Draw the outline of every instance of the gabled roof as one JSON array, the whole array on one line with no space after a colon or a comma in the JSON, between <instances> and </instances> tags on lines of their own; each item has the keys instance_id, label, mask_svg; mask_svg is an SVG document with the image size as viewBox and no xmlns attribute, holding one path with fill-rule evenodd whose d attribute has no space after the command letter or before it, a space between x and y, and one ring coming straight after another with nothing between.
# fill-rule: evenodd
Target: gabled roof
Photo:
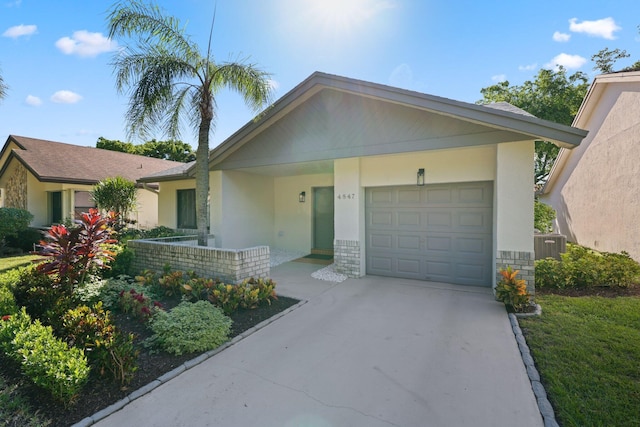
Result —
<instances>
[{"instance_id":1,"label":"gabled roof","mask_svg":"<svg viewBox=\"0 0 640 427\"><path fill-rule=\"evenodd\" d=\"M633 86L636 91L640 90L640 71L633 71L629 72L617 72L599 75L595 77L585 96L572 125L575 127L587 128L591 118L607 89L611 84L621 84ZM568 160L572 155L573 151L562 148L559 153L554 163L546 183L540 192L544 194L549 192L560 175Z\"/></svg>"},{"instance_id":2,"label":"gabled roof","mask_svg":"<svg viewBox=\"0 0 640 427\"><path fill-rule=\"evenodd\" d=\"M10 135L0 153L1 160L10 149L10 152L0 170L0 177L4 172L11 159L15 158L25 166L40 182L56 182L92 185L108 177L120 176L134 182L143 176L157 173L161 171L183 165L182 163L90 147L81 146L39 139ZM18 148L8 149L12 141Z\"/></svg>"},{"instance_id":3,"label":"gabled roof","mask_svg":"<svg viewBox=\"0 0 640 427\"><path fill-rule=\"evenodd\" d=\"M501 103L489 106L472 104L426 94L383 85L319 72L315 72L309 77L273 104L256 118L248 123L211 151L209 157L210 170L214 168L246 144L313 98L317 94L323 91L331 91L391 105L401 106L412 111L420 111L435 115L447 120L455 119L462 123L479 125L500 132L504 135L517 135L521 138L532 139L544 139L565 147L577 146L585 136L587 131L539 119L509 104ZM173 179L192 177L196 169L192 166L179 176L172 174ZM457 144L462 146L466 143L458 139ZM148 181L150 177L145 177L142 181Z\"/></svg>"}]
</instances>

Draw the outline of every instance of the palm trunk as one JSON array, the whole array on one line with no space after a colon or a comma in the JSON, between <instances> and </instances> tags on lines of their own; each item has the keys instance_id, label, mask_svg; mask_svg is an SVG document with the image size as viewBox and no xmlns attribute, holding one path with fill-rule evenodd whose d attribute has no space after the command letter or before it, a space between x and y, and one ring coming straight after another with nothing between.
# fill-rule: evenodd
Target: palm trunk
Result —
<instances>
[{"instance_id":1,"label":"palm trunk","mask_svg":"<svg viewBox=\"0 0 640 427\"><path fill-rule=\"evenodd\" d=\"M198 138L198 145L196 155L196 208L198 239L198 246L207 246L208 242L208 231L207 227L208 217L209 173L208 157L209 155L209 145L208 140L210 129L211 120L204 119L200 124Z\"/></svg>"}]
</instances>

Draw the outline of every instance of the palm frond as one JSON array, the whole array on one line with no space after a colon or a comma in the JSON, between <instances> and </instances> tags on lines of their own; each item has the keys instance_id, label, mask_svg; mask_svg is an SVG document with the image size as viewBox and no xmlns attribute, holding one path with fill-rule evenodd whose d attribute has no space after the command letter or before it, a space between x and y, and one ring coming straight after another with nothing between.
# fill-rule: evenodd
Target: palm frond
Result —
<instances>
[{"instance_id":1,"label":"palm frond","mask_svg":"<svg viewBox=\"0 0 640 427\"><path fill-rule=\"evenodd\" d=\"M229 62L218 66L214 64L210 64L211 86L212 93L217 93L222 87L226 87L231 90L235 91L243 97L246 104L256 112L266 103L270 102L272 97L272 88L270 82L270 74L258 68L253 64L244 64L241 62Z\"/></svg>"}]
</instances>

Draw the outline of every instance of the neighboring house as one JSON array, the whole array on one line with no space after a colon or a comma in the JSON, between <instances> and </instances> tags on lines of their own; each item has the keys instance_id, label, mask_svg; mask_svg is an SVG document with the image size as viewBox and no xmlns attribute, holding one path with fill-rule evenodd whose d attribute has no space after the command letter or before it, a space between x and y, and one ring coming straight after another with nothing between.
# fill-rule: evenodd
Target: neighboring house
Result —
<instances>
[{"instance_id":1,"label":"neighboring house","mask_svg":"<svg viewBox=\"0 0 640 427\"><path fill-rule=\"evenodd\" d=\"M622 72L596 76L574 121L574 126L589 130L589 134L578 148L571 150L561 150L539 199L557 210L556 231L567 236L568 240L597 250L613 252L627 251L633 258L640 261L640 184L640 72Z\"/></svg>"},{"instance_id":2,"label":"neighboring house","mask_svg":"<svg viewBox=\"0 0 640 427\"><path fill-rule=\"evenodd\" d=\"M337 270L355 278L367 274L485 286L495 284L496 270L509 264L520 268L533 287L533 170L534 140L546 139L568 148L578 145L587 132L536 118L508 104L480 106L368 82L315 72L264 112L210 152L210 227L217 247L238 249L258 245L308 252L314 249L333 251ZM176 228L195 186L193 165L141 179L140 182L160 182L159 224Z\"/></svg>"},{"instance_id":3,"label":"neighboring house","mask_svg":"<svg viewBox=\"0 0 640 427\"><path fill-rule=\"evenodd\" d=\"M175 162L90 147L86 147L32 138L10 135L0 153L0 206L27 209L34 217L31 226L39 227L61 222L95 206L89 192L96 183L108 177L121 176L134 182L140 177L183 164ZM149 184L138 189L137 210L130 215L143 228L156 226L158 221L157 185Z\"/></svg>"}]
</instances>

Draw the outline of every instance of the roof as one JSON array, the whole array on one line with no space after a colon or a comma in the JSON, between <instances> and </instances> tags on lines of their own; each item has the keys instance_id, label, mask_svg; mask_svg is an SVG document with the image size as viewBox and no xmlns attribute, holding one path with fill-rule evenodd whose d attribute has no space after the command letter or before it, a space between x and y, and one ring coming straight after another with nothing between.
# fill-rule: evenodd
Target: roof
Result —
<instances>
[{"instance_id":1,"label":"roof","mask_svg":"<svg viewBox=\"0 0 640 427\"><path fill-rule=\"evenodd\" d=\"M11 142L15 143L19 148L13 148L5 163L0 170L1 176L12 158L17 158L40 182L60 182L92 185L108 177L120 176L132 181L136 181L143 176L154 174L167 169L183 166L183 163L96 148L20 136L10 135L0 153L0 159L4 156Z\"/></svg>"},{"instance_id":2,"label":"roof","mask_svg":"<svg viewBox=\"0 0 640 427\"><path fill-rule=\"evenodd\" d=\"M587 127L597 105L600 103L608 85L613 84L624 84L633 85L637 88L640 83L640 71L630 71L628 72L615 72L596 76L589 89L575 117L572 125L576 127ZM543 194L549 193L555 182L561 174L564 167L572 154L572 151L562 148L555 160L548 178L544 186L540 191Z\"/></svg>"},{"instance_id":3,"label":"roof","mask_svg":"<svg viewBox=\"0 0 640 427\"><path fill-rule=\"evenodd\" d=\"M384 85L324 73L316 72L282 97L271 106L216 147L210 151L209 160L210 169L214 168L255 137L318 93L324 90L331 90L375 100L386 102L459 120L464 122L480 124L489 128L525 135L531 139L544 139L565 147L573 147L578 145L586 135L586 131L540 119L518 108L506 103L501 103L490 105L477 105ZM179 175L170 175L171 179L194 177L195 168L191 166ZM148 176L141 180L150 182ZM159 174L166 177L169 175Z\"/></svg>"}]
</instances>

